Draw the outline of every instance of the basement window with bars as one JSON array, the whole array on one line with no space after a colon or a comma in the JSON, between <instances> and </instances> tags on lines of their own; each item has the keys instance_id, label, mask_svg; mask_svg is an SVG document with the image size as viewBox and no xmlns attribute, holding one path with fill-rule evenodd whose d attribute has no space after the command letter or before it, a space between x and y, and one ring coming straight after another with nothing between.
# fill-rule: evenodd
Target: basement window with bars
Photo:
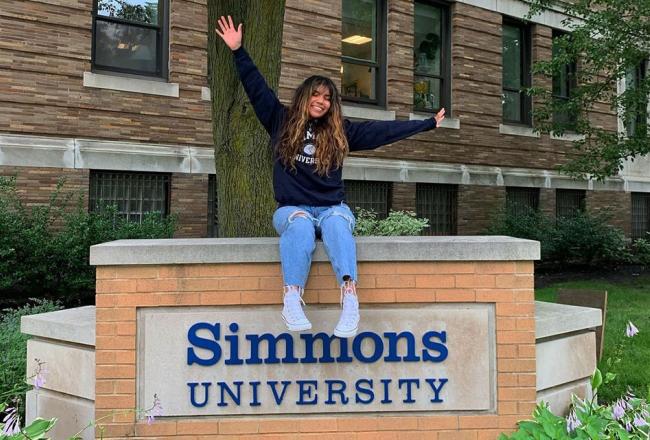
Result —
<instances>
[{"instance_id":1,"label":"basement window with bars","mask_svg":"<svg viewBox=\"0 0 650 440\"><path fill-rule=\"evenodd\" d=\"M506 187L506 208L509 215L516 216L524 215L532 211L537 211L539 208L539 203L540 193L539 188L519 187Z\"/></svg>"},{"instance_id":2,"label":"basement window with bars","mask_svg":"<svg viewBox=\"0 0 650 440\"><path fill-rule=\"evenodd\" d=\"M416 212L418 217L429 219L429 227L421 232L424 235L457 235L457 185L437 184L424 184L418 183L416 187Z\"/></svg>"},{"instance_id":3,"label":"basement window with bars","mask_svg":"<svg viewBox=\"0 0 650 440\"><path fill-rule=\"evenodd\" d=\"M218 202L216 191L217 190L216 175L212 174L208 178L208 237L218 237L218 207L217 200Z\"/></svg>"},{"instance_id":4,"label":"basement window with bars","mask_svg":"<svg viewBox=\"0 0 650 440\"><path fill-rule=\"evenodd\" d=\"M115 206L118 215L130 221L141 223L146 213L157 213L164 217L168 215L169 211L170 179L170 174L154 173L124 172L106 171L90 171L89 211L95 211L103 209L109 206Z\"/></svg>"},{"instance_id":5,"label":"basement window with bars","mask_svg":"<svg viewBox=\"0 0 650 440\"><path fill-rule=\"evenodd\" d=\"M635 240L641 238L648 239L647 235L650 231L650 193L632 193L632 239Z\"/></svg>"},{"instance_id":6,"label":"basement window with bars","mask_svg":"<svg viewBox=\"0 0 650 440\"><path fill-rule=\"evenodd\" d=\"M346 202L354 213L358 209L362 209L375 212L378 218L382 219L387 217L390 209L390 200L392 185L390 182L369 181L345 180L345 184Z\"/></svg>"},{"instance_id":7,"label":"basement window with bars","mask_svg":"<svg viewBox=\"0 0 650 440\"><path fill-rule=\"evenodd\" d=\"M586 192L582 190L556 189L556 218L568 218L573 217L585 210Z\"/></svg>"}]
</instances>

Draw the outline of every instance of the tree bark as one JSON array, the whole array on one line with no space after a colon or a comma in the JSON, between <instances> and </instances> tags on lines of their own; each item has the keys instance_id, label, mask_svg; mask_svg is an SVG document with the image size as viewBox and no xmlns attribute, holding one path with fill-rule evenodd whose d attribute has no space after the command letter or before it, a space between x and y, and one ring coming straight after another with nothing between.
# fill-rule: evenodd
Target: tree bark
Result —
<instances>
[{"instance_id":1,"label":"tree bark","mask_svg":"<svg viewBox=\"0 0 650 440\"><path fill-rule=\"evenodd\" d=\"M272 89L277 90L281 64L281 47L285 4L285 0L208 0L208 61L212 106L213 134L217 185L218 229L220 237L245 237L274 235L271 220L275 205L272 188L272 156L269 136L259 122L238 78L232 53L215 32L217 17L231 15L235 24L243 23L243 45L249 53Z\"/></svg>"}]
</instances>

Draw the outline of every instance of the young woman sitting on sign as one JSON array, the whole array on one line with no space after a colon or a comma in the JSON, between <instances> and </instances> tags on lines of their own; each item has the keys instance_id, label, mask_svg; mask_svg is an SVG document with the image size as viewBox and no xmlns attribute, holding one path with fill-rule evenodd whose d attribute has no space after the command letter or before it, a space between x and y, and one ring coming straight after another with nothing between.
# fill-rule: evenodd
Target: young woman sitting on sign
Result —
<instances>
[{"instance_id":1,"label":"young woman sitting on sign","mask_svg":"<svg viewBox=\"0 0 650 440\"><path fill-rule=\"evenodd\" d=\"M359 306L356 290L357 271L355 242L353 236L355 219L345 200L342 169L344 159L350 151L374 149L436 127L444 118L444 108L432 118L421 121L374 121L357 123L342 119L341 97L334 83L328 78L321 76L310 76L297 88L290 106L283 106L269 87L242 45L242 23L235 27L232 17L219 18L217 33L233 52L239 77L259 120L271 137L274 157L273 182L275 198L278 204L272 222L280 237L280 253L284 285L284 304L282 316L289 331L301 331L310 329L311 325L302 308L302 297L309 272L317 234L320 234L340 286L342 311L333 334L339 337L353 337L358 330Z\"/></svg>"}]
</instances>

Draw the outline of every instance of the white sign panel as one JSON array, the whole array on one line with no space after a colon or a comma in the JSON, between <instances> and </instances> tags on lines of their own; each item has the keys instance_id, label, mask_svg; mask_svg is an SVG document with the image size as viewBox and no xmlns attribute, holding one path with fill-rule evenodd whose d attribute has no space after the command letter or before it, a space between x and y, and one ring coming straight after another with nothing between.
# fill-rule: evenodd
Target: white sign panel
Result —
<instances>
[{"instance_id":1,"label":"white sign panel","mask_svg":"<svg viewBox=\"0 0 650 440\"><path fill-rule=\"evenodd\" d=\"M291 334L284 326L278 306L191 308L144 308L138 310L138 402L142 408L157 394L168 416L385 412L408 411L482 411L495 409L495 355L494 308L487 304L430 304L395 307L362 306L360 331L355 338L335 338L332 333L340 312L338 308L327 306L309 306L307 313L313 325L312 331Z\"/></svg>"}]
</instances>

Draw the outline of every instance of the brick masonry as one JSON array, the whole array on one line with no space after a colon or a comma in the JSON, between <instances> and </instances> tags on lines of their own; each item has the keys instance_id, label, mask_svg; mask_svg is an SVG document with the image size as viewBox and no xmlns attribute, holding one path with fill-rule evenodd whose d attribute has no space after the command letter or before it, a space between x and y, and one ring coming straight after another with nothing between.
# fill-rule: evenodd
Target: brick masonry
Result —
<instances>
[{"instance_id":1,"label":"brick masonry","mask_svg":"<svg viewBox=\"0 0 650 440\"><path fill-rule=\"evenodd\" d=\"M395 262L359 264L359 292L362 305L367 304L428 303L494 303L496 308L497 406L495 414L463 415L389 415L284 417L277 416L158 420L152 425L136 420L133 413L127 411L136 405L136 309L140 307L247 305L281 304L281 277L279 264L224 264L141 266L106 266L97 268L96 330L96 418L104 418L103 439L125 438L242 439L318 438L363 439L495 439L500 432L514 431L516 421L529 417L535 405L536 381L533 270L532 262L506 262ZM315 263L304 294L306 303L334 304L339 302L339 293L330 265L326 263Z\"/></svg>"},{"instance_id":2,"label":"brick masonry","mask_svg":"<svg viewBox=\"0 0 650 440\"><path fill-rule=\"evenodd\" d=\"M179 83L180 97L174 98L83 87L83 73L91 71L91 18L92 0L51 1L3 0L0 16L0 133L5 133L128 141L147 145L170 144L210 147L212 143L210 105L201 99L201 87L207 86L207 55L206 0L175 0L171 2L169 52L170 64L169 81ZM439 129L373 151L354 155L389 159L528 168L552 170L567 160L571 143L543 136L539 139L499 134L501 119L501 14L461 3L451 3L452 42L451 116L460 120L461 130ZM293 89L310 74L326 74L340 84L341 1L287 0L283 35L282 62L279 95L284 102L290 99ZM414 8L412 0L387 0L387 109L395 111L398 119L405 119L412 110L413 63L412 58ZM175 174L171 210L181 215L179 236L205 236L204 207L207 203L205 176L197 178ZM501 188L472 187L466 195L463 188L459 191L459 233L477 233L498 204L495 200L481 201L465 210L461 200L471 200L474 193L499 193ZM549 58L551 49L551 28L535 24L532 28L534 60ZM49 187L27 180L19 180L20 191L32 200L47 200ZM408 195L408 187L395 184L393 207L415 210L414 195ZM592 196L589 207L622 206L617 192ZM31 176L56 172L75 177L77 170L21 168L20 175ZM605 110L593 114L602 125L615 129L616 118ZM548 80L534 78L535 84L549 86ZM621 219L629 218L629 208L617 214ZM541 203L551 209L552 197ZM175 197L181 187L185 195Z\"/></svg>"}]
</instances>

